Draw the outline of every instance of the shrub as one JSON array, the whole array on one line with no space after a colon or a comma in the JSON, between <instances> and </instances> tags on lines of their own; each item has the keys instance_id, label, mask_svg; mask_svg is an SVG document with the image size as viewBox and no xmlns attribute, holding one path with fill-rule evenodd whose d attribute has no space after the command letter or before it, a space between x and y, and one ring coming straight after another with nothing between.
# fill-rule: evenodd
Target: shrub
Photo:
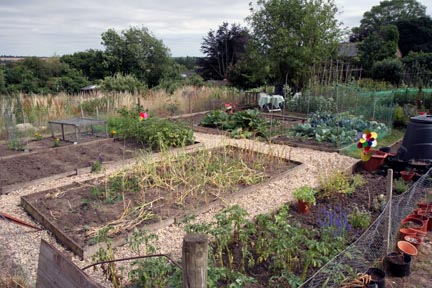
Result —
<instances>
[{"instance_id":1,"label":"shrub","mask_svg":"<svg viewBox=\"0 0 432 288\"><path fill-rule=\"evenodd\" d=\"M180 147L193 144L194 140L193 135L193 131L180 123L175 123L168 120L155 117L150 117L144 120L139 120L139 113L137 109L128 110L124 109L119 111L122 116L121 118L116 118L110 121L110 128L115 129L119 136L136 143L144 147L154 150L161 150L173 147Z\"/></svg>"},{"instance_id":2,"label":"shrub","mask_svg":"<svg viewBox=\"0 0 432 288\"><path fill-rule=\"evenodd\" d=\"M402 62L398 59L384 59L386 60L379 61L373 64L371 72L373 79L379 80L383 80L391 83L396 84L400 83L403 74L404 66Z\"/></svg>"}]
</instances>

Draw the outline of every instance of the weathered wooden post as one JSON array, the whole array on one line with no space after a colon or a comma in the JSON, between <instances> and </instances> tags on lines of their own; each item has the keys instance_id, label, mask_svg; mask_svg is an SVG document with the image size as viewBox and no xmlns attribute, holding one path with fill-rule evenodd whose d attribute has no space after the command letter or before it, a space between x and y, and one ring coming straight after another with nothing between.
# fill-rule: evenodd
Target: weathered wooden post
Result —
<instances>
[{"instance_id":1,"label":"weathered wooden post","mask_svg":"<svg viewBox=\"0 0 432 288\"><path fill-rule=\"evenodd\" d=\"M208 240L206 235L202 234L188 234L183 238L182 256L183 278L183 288L203 288L207 287L207 276L208 254Z\"/></svg>"},{"instance_id":2,"label":"weathered wooden post","mask_svg":"<svg viewBox=\"0 0 432 288\"><path fill-rule=\"evenodd\" d=\"M388 229L387 234L387 253L390 253L390 249L391 249L390 245L392 232L392 203L393 183L393 170L388 168L387 173L387 182L386 189L388 208L387 229Z\"/></svg>"}]
</instances>

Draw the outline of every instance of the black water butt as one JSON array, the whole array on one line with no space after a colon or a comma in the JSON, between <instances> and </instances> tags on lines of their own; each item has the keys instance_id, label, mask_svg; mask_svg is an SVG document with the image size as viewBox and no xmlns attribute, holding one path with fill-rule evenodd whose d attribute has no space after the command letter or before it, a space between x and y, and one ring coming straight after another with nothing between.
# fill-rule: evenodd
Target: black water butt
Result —
<instances>
[{"instance_id":1,"label":"black water butt","mask_svg":"<svg viewBox=\"0 0 432 288\"><path fill-rule=\"evenodd\" d=\"M411 117L406 130L403 140L402 144L397 152L397 156L398 160L405 162L421 162L432 163L432 115L421 115L419 116Z\"/></svg>"}]
</instances>

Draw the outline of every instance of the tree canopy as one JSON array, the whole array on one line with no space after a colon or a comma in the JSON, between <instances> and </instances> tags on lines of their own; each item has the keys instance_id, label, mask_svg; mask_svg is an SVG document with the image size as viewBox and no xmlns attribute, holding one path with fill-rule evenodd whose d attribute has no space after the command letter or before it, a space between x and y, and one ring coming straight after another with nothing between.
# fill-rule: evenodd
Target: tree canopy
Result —
<instances>
[{"instance_id":1,"label":"tree canopy","mask_svg":"<svg viewBox=\"0 0 432 288\"><path fill-rule=\"evenodd\" d=\"M335 16L338 11L334 1L314 0L258 0L256 9L251 5L251 15L246 19L252 28L251 41L251 49L260 63L261 71L255 71L262 74L265 70L270 71L271 80L283 84L287 79L291 84L301 87L305 84L309 74L314 64L319 63L324 59L330 57L336 53L336 49L342 35L341 23L336 20Z\"/></svg>"},{"instance_id":2,"label":"tree canopy","mask_svg":"<svg viewBox=\"0 0 432 288\"><path fill-rule=\"evenodd\" d=\"M201 47L201 50L206 57L201 58L198 64L201 68L200 74L206 79L214 79L221 80L229 78L229 72L240 59L242 54L245 52L245 46L248 40L248 34L245 28L243 28L236 24L232 24L230 28L228 23L225 22L221 25L220 25L217 31L211 30L203 40Z\"/></svg>"},{"instance_id":3,"label":"tree canopy","mask_svg":"<svg viewBox=\"0 0 432 288\"><path fill-rule=\"evenodd\" d=\"M366 69L366 72L370 71L374 63L386 59L395 58L397 50L399 37L398 28L394 25L387 26L381 27L379 29L369 34L358 46L359 47L360 59L364 69Z\"/></svg>"},{"instance_id":4,"label":"tree canopy","mask_svg":"<svg viewBox=\"0 0 432 288\"><path fill-rule=\"evenodd\" d=\"M391 0L389 1L381 1L379 5L373 6L370 11L365 12L363 15L360 26L352 29L353 33L350 38L354 42L363 40L367 35L383 26L394 24L399 21L411 20L426 16L426 7L417 1L415 0Z\"/></svg>"},{"instance_id":5,"label":"tree canopy","mask_svg":"<svg viewBox=\"0 0 432 288\"><path fill-rule=\"evenodd\" d=\"M112 29L110 29L102 34L102 43L105 47L104 59L107 66L112 73L133 74L139 80L144 82L150 87L156 86L170 69L173 62L169 54L169 49L164 45L162 41L157 39L144 27L132 27L119 33Z\"/></svg>"},{"instance_id":6,"label":"tree canopy","mask_svg":"<svg viewBox=\"0 0 432 288\"><path fill-rule=\"evenodd\" d=\"M427 53L432 52L432 19L428 17L415 18L417 19L403 20L398 21L394 24L398 27L399 33L399 48L404 58L410 51L415 52L423 52Z\"/></svg>"}]
</instances>

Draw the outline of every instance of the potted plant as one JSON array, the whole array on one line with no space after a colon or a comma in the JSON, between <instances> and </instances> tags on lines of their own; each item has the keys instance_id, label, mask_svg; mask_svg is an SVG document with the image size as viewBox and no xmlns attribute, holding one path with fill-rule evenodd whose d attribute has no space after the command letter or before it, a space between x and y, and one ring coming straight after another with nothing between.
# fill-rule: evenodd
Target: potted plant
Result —
<instances>
[{"instance_id":1,"label":"potted plant","mask_svg":"<svg viewBox=\"0 0 432 288\"><path fill-rule=\"evenodd\" d=\"M298 202L298 209L299 213L307 214L310 210L310 207L316 204L316 197L315 199L316 190L308 186L303 186L294 190L293 195L297 200Z\"/></svg>"}]
</instances>

